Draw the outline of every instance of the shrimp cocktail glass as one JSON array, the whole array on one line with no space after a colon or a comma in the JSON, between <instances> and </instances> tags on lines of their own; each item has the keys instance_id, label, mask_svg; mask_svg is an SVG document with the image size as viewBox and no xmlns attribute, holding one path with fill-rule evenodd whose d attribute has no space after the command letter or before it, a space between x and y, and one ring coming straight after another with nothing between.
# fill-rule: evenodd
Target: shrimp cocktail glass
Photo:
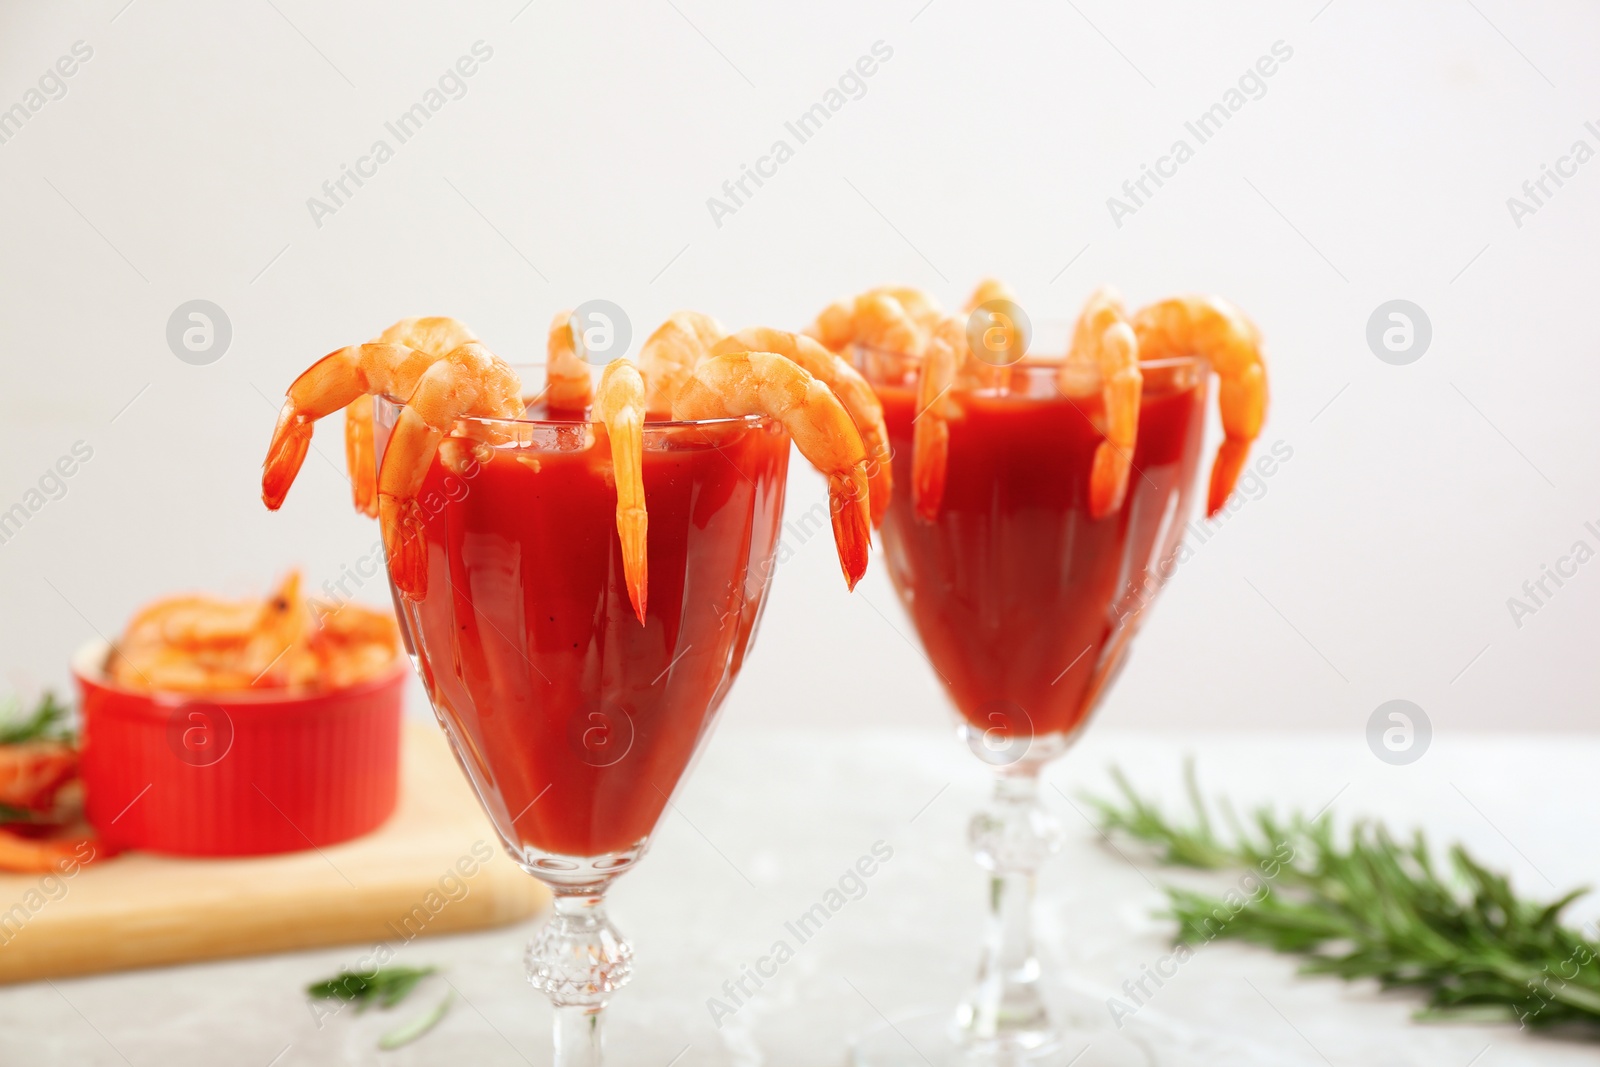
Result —
<instances>
[{"instance_id":1,"label":"shrimp cocktail glass","mask_svg":"<svg viewBox=\"0 0 1600 1067\"><path fill-rule=\"evenodd\" d=\"M1003 283L981 284L961 316L945 315L928 295L912 289L878 289L828 308L809 331L829 348L848 353L878 394L894 459L894 492L881 533L891 580L958 715L960 737L996 775L994 802L971 821L971 839L977 862L990 873L990 924L975 984L955 1012L909 1020L863 1039L855 1051L858 1064L1007 1062L1146 1063L1149 1057L1123 1035L1095 1033L1094 1018L1071 1020L1048 1008L1029 920L1037 869L1059 845L1060 828L1037 797L1040 771L1070 746L1121 667L1140 619L1171 569L1192 506L1211 371L1218 375L1225 438L1212 470L1208 508L1213 513L1227 500L1264 415L1266 388L1256 331L1240 313L1217 299L1165 300L1128 317L1112 290L1095 293L1055 359L1028 354L1028 321Z\"/></svg>"},{"instance_id":2,"label":"shrimp cocktail glass","mask_svg":"<svg viewBox=\"0 0 1600 1067\"><path fill-rule=\"evenodd\" d=\"M830 387L782 355L731 345L710 353L727 332L707 316L678 312L641 347L639 367L621 358L607 363L595 389L591 361L569 312L552 324L545 389L525 401L520 376L451 319L405 320L373 343L332 352L291 386L264 473L267 505L280 503L305 453L314 420L348 405L347 441L357 505L380 518L392 586L409 650L456 755L511 858L553 891L553 911L527 949L528 978L555 1004L555 1063L568 1067L600 1063L602 1009L632 969L632 950L607 919L603 898L610 882L638 862L743 662L761 613L777 546L791 439L827 476L841 563L851 586L865 570L869 537L865 453L849 414Z\"/></svg>"}]
</instances>

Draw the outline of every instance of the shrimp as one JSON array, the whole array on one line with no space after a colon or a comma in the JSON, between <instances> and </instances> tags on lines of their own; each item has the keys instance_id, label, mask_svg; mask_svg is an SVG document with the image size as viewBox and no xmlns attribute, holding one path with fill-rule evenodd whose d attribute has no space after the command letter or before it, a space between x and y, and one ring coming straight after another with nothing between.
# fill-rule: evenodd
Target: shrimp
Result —
<instances>
[{"instance_id":1,"label":"shrimp","mask_svg":"<svg viewBox=\"0 0 1600 1067\"><path fill-rule=\"evenodd\" d=\"M187 649L241 643L248 638L259 615L259 601L224 602L200 595L170 597L148 605L135 614L127 626L120 644L125 648L147 643L166 644Z\"/></svg>"},{"instance_id":2,"label":"shrimp","mask_svg":"<svg viewBox=\"0 0 1600 1067\"><path fill-rule=\"evenodd\" d=\"M638 369L624 358L607 364L601 378L596 413L605 426L610 445L617 496L616 524L623 555L625 577L630 600L641 625L645 623L647 596L647 519L642 472L643 428L646 416L645 383Z\"/></svg>"},{"instance_id":3,"label":"shrimp","mask_svg":"<svg viewBox=\"0 0 1600 1067\"><path fill-rule=\"evenodd\" d=\"M886 292L879 290L869 292L857 298L853 311L853 340L857 343L902 355L921 356L926 345L927 331L920 326L900 300Z\"/></svg>"},{"instance_id":4,"label":"shrimp","mask_svg":"<svg viewBox=\"0 0 1600 1067\"><path fill-rule=\"evenodd\" d=\"M917 413L913 421L913 502L917 516L928 523L937 519L945 486L949 438L948 419L961 413L950 394L968 346L960 319L946 317L934 332L922 361L918 386Z\"/></svg>"},{"instance_id":5,"label":"shrimp","mask_svg":"<svg viewBox=\"0 0 1600 1067\"><path fill-rule=\"evenodd\" d=\"M991 314L992 327L1001 330L1003 338L995 350L1009 358L1009 362L999 363L981 359L975 361L978 365L977 369L985 387L1003 395L1008 392L1011 379L1011 363L1022 357L1022 341L1016 335L1015 316L1008 313ZM1017 304L1016 293L1006 282L990 277L979 282L963 308L970 324L972 315L986 305L1002 302L1013 307ZM983 335L987 344L989 335L987 329Z\"/></svg>"},{"instance_id":6,"label":"shrimp","mask_svg":"<svg viewBox=\"0 0 1600 1067\"><path fill-rule=\"evenodd\" d=\"M1241 311L1217 296L1188 296L1163 300L1139 310L1132 319L1141 357L1149 360L1198 354L1208 359L1219 380L1219 406L1225 437L1213 462L1208 492L1207 513L1209 517L1221 509L1231 494L1253 441L1258 437L1266 411L1268 390L1259 331Z\"/></svg>"},{"instance_id":7,"label":"shrimp","mask_svg":"<svg viewBox=\"0 0 1600 1067\"><path fill-rule=\"evenodd\" d=\"M461 417L513 418L522 413L521 384L514 370L479 342L468 342L427 368L402 407L384 454L378 475L379 519L391 576L401 595L415 602L425 598L427 590L427 550L423 532L423 514L417 498L441 442Z\"/></svg>"},{"instance_id":8,"label":"shrimp","mask_svg":"<svg viewBox=\"0 0 1600 1067\"><path fill-rule=\"evenodd\" d=\"M923 290L904 286L882 286L863 293L854 298L832 303L821 312L804 333L834 352L840 352L857 342L902 354L919 355L926 336L937 324L942 315L936 300Z\"/></svg>"},{"instance_id":9,"label":"shrimp","mask_svg":"<svg viewBox=\"0 0 1600 1067\"><path fill-rule=\"evenodd\" d=\"M433 354L440 358L461 345L477 339L476 335L460 321L447 316L426 316L402 319L392 325L376 338L377 342L401 345Z\"/></svg>"},{"instance_id":10,"label":"shrimp","mask_svg":"<svg viewBox=\"0 0 1600 1067\"><path fill-rule=\"evenodd\" d=\"M111 680L124 687L179 692L211 692L302 684L315 678L315 663L307 649L310 619L298 572L291 572L276 592L266 598L231 602L200 596L183 596L160 601L141 610L127 627L107 666Z\"/></svg>"},{"instance_id":11,"label":"shrimp","mask_svg":"<svg viewBox=\"0 0 1600 1067\"><path fill-rule=\"evenodd\" d=\"M1119 509L1124 501L1131 471L1131 461L1136 442L1143 380L1139 365L1139 347L1135 333L1129 323L1118 321L1109 326L1099 338L1097 356L1103 381L1102 392L1106 415L1105 437L1096 448L1091 471L1090 490L1090 516L1099 518Z\"/></svg>"},{"instance_id":12,"label":"shrimp","mask_svg":"<svg viewBox=\"0 0 1600 1067\"><path fill-rule=\"evenodd\" d=\"M858 371L845 360L810 337L767 328L753 328L740 331L718 342L710 351L712 356L748 351L769 352L784 356L827 385L850 414L869 456L868 479L870 516L874 529L880 525L892 497L892 454L881 404L871 387Z\"/></svg>"},{"instance_id":13,"label":"shrimp","mask_svg":"<svg viewBox=\"0 0 1600 1067\"><path fill-rule=\"evenodd\" d=\"M906 286L883 286L871 292L881 295L888 296L897 301L914 323L926 334L933 330L945 315L935 298L924 290Z\"/></svg>"},{"instance_id":14,"label":"shrimp","mask_svg":"<svg viewBox=\"0 0 1600 1067\"><path fill-rule=\"evenodd\" d=\"M355 602L336 603L319 599L311 602L310 606L316 630L311 639L313 646L372 644L382 646L397 654L399 646L399 633L394 615L390 611L367 608Z\"/></svg>"},{"instance_id":15,"label":"shrimp","mask_svg":"<svg viewBox=\"0 0 1600 1067\"><path fill-rule=\"evenodd\" d=\"M0 870L15 872L63 874L74 871L79 866L116 853L88 834L80 834L75 830L64 831L65 837L58 834L42 837L24 836L9 829L0 829Z\"/></svg>"},{"instance_id":16,"label":"shrimp","mask_svg":"<svg viewBox=\"0 0 1600 1067\"><path fill-rule=\"evenodd\" d=\"M460 416L513 418L522 411L521 386L514 371L474 340L457 347L441 358L399 344L377 343L344 347L318 361L291 384L263 465L262 498L269 510L279 509L304 460L316 420L342 408L363 395L391 394L405 400L376 477L379 517L394 584L408 599L419 600L426 594L425 556L416 496L440 443Z\"/></svg>"},{"instance_id":17,"label":"shrimp","mask_svg":"<svg viewBox=\"0 0 1600 1067\"><path fill-rule=\"evenodd\" d=\"M781 422L805 458L828 478L833 531L847 587L853 589L866 570L870 538L870 520L866 449L849 414L831 390L790 359L774 353L748 352L719 355L700 362L673 402L673 418L689 420L764 414Z\"/></svg>"},{"instance_id":18,"label":"shrimp","mask_svg":"<svg viewBox=\"0 0 1600 1067\"><path fill-rule=\"evenodd\" d=\"M405 398L424 372L439 358L426 351L397 343L376 342L344 347L322 358L292 383L278 419L263 474L263 499L269 509L277 510L297 476L308 449L316 421L363 398L383 394ZM370 398L365 415L365 443L359 447L369 457L372 451ZM347 425L347 460L359 458L349 448L353 432ZM376 465L366 464L373 467L372 496L376 504ZM361 489L356 489L358 507L366 510ZM362 479L352 466L353 482Z\"/></svg>"},{"instance_id":19,"label":"shrimp","mask_svg":"<svg viewBox=\"0 0 1600 1067\"><path fill-rule=\"evenodd\" d=\"M671 410L674 398L695 367L727 332L721 323L710 316L691 311L676 311L641 345L638 368L647 388L647 410L652 414L665 414Z\"/></svg>"},{"instance_id":20,"label":"shrimp","mask_svg":"<svg viewBox=\"0 0 1600 1067\"><path fill-rule=\"evenodd\" d=\"M962 309L969 314L983 304L999 300L1016 303L1016 294L1006 282L990 277L980 281Z\"/></svg>"},{"instance_id":21,"label":"shrimp","mask_svg":"<svg viewBox=\"0 0 1600 1067\"><path fill-rule=\"evenodd\" d=\"M65 742L49 740L35 740L24 742L0 745L0 805L37 814L51 811L56 805L56 796L63 786L78 776L78 758L76 750Z\"/></svg>"},{"instance_id":22,"label":"shrimp","mask_svg":"<svg viewBox=\"0 0 1600 1067\"><path fill-rule=\"evenodd\" d=\"M805 334L820 342L823 346L835 352L840 352L850 345L854 338L853 300L832 302L819 314L813 324L805 330Z\"/></svg>"},{"instance_id":23,"label":"shrimp","mask_svg":"<svg viewBox=\"0 0 1600 1067\"><path fill-rule=\"evenodd\" d=\"M310 686L332 689L363 682L388 670L399 653L399 633L392 614L349 603L338 605L308 601L302 596L300 574L291 571L277 591L266 598L229 601L201 595L170 597L144 607L129 623L105 666L110 680L129 689L207 693L230 692L254 688ZM0 746L0 803L5 803L3 750Z\"/></svg>"},{"instance_id":24,"label":"shrimp","mask_svg":"<svg viewBox=\"0 0 1600 1067\"><path fill-rule=\"evenodd\" d=\"M315 626L307 644L316 666L315 680L325 689L343 689L374 679L392 670L400 649L399 631L392 612L369 609L355 603L331 604L319 601L312 604Z\"/></svg>"},{"instance_id":25,"label":"shrimp","mask_svg":"<svg viewBox=\"0 0 1600 1067\"><path fill-rule=\"evenodd\" d=\"M547 342L547 385L543 396L550 410L586 412L593 398L593 385L588 365L580 353L582 343L572 311L568 309L557 313L550 323Z\"/></svg>"},{"instance_id":26,"label":"shrimp","mask_svg":"<svg viewBox=\"0 0 1600 1067\"><path fill-rule=\"evenodd\" d=\"M1131 460L1137 437L1143 379L1138 365L1140 344L1128 320L1119 294L1111 286L1103 286L1090 296L1074 328L1071 346L1058 374L1058 385L1067 396L1082 395L1099 385L1106 419L1105 437L1096 448L1092 464L1089 491L1090 517L1098 519L1122 507L1131 471Z\"/></svg>"},{"instance_id":27,"label":"shrimp","mask_svg":"<svg viewBox=\"0 0 1600 1067\"><path fill-rule=\"evenodd\" d=\"M373 428L373 402L371 396L361 395L346 407L345 438L347 466L351 482L354 503L357 510L371 517L377 517L376 468ZM385 330L375 341L409 347L440 358L459 345L477 339L472 331L454 318L433 316L402 319Z\"/></svg>"},{"instance_id":28,"label":"shrimp","mask_svg":"<svg viewBox=\"0 0 1600 1067\"><path fill-rule=\"evenodd\" d=\"M264 600L223 601L201 595L180 596L155 602L138 612L127 626L122 643L126 647L148 644L162 644L185 649L202 649L245 645L261 634L278 632L284 621L305 607L299 588L301 579L298 572L291 571L273 594ZM298 629L281 630L286 643L299 637Z\"/></svg>"}]
</instances>

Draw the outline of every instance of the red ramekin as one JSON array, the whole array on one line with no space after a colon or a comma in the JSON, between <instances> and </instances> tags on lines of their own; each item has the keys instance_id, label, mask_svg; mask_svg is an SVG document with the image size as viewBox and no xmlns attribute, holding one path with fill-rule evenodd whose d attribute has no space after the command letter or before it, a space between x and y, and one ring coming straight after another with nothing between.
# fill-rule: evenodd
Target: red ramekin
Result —
<instances>
[{"instance_id":1,"label":"red ramekin","mask_svg":"<svg viewBox=\"0 0 1600 1067\"><path fill-rule=\"evenodd\" d=\"M402 693L409 665L399 657L392 672L379 679L339 691L291 694L265 691L212 696L137 692L114 685L105 674L109 646L96 641L80 650L72 663L84 717L81 765L87 818L101 838L114 847L199 856L235 856L287 852L338 843L374 830L391 815L397 803Z\"/></svg>"}]
</instances>

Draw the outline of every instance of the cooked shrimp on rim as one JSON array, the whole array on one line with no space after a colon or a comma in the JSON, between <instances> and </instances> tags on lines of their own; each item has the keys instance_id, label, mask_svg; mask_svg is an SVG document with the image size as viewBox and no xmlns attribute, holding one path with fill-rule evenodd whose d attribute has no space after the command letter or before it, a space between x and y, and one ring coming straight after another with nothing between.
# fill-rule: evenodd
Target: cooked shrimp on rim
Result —
<instances>
[{"instance_id":1,"label":"cooked shrimp on rim","mask_svg":"<svg viewBox=\"0 0 1600 1067\"><path fill-rule=\"evenodd\" d=\"M604 427L590 444L605 440L618 496L616 525L630 602L642 625L646 623L648 596L648 522L643 485L643 431L649 419L689 420L763 414L781 423L807 459L827 476L842 569L851 588L866 568L871 525L888 506L891 474L881 407L860 374L819 343L780 331L752 330L731 338L717 319L692 311L676 311L642 344L638 365L621 358L607 363L596 390L571 311L556 314L547 332L547 385L536 400L553 414L571 414ZM391 576L400 596L415 602L428 596L428 574L423 511L417 499L436 455L453 462L468 451L493 459L496 421L518 420L527 408L517 374L458 321L446 318L402 319L373 342L338 349L318 361L291 384L263 464L262 497L268 509L279 509L306 456L317 419L347 408L347 455L358 510L378 516ZM381 394L402 404L381 460L374 461L372 402Z\"/></svg>"},{"instance_id":2,"label":"cooked shrimp on rim","mask_svg":"<svg viewBox=\"0 0 1600 1067\"><path fill-rule=\"evenodd\" d=\"M868 483L870 518L875 528L881 524L892 495L892 455L881 403L866 380L850 363L809 336L760 327L742 330L722 339L710 351L713 356L745 351L774 353L788 358L829 388L848 412L869 455Z\"/></svg>"},{"instance_id":3,"label":"cooked shrimp on rim","mask_svg":"<svg viewBox=\"0 0 1600 1067\"><path fill-rule=\"evenodd\" d=\"M1189 296L1162 300L1129 314L1114 289L1103 287L1090 296L1075 325L1067 352L1060 358L1056 384L1062 394L1072 398L1099 395L1102 441L1096 448L1088 475L1090 516L1099 520L1122 510L1132 469L1143 386L1141 363L1177 357L1203 358L1218 378L1218 403L1225 437L1213 462L1207 494L1207 516L1225 506L1264 420L1268 395L1260 332L1240 310L1217 296ZM1010 366L993 366L974 356L962 319L943 314L932 296L905 286L884 286L829 305L805 331L828 349L860 361L862 349L892 352L917 377L917 411L913 433L912 501L918 518L936 520L941 505L949 445L949 420L961 418L960 394L973 388L1004 396L1010 389ZM1006 283L992 278L981 281L963 307L967 315L995 301L1017 302Z\"/></svg>"}]
</instances>

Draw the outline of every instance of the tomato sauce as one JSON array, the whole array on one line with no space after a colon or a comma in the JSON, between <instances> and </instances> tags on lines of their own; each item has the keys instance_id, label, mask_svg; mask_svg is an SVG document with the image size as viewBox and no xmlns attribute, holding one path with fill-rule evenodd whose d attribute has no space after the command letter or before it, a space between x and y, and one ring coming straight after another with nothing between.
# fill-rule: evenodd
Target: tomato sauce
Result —
<instances>
[{"instance_id":1,"label":"tomato sauce","mask_svg":"<svg viewBox=\"0 0 1600 1067\"><path fill-rule=\"evenodd\" d=\"M1188 363L1186 373L1147 373L1128 493L1123 508L1097 521L1088 514L1088 487L1093 454L1102 439L1100 397L1067 398L1053 387L1054 367L1014 367L1010 394L956 393L964 417L950 420L947 478L939 516L932 524L916 518L911 499L915 385L876 383L894 452L894 495L882 532L891 579L951 699L972 726L1004 736L1067 733L1080 726L1121 659L1139 611L1153 593L1155 560L1175 552L1189 513L1203 428L1206 380Z\"/></svg>"},{"instance_id":2,"label":"tomato sauce","mask_svg":"<svg viewBox=\"0 0 1600 1067\"><path fill-rule=\"evenodd\" d=\"M604 432L575 426L519 428L521 442L476 448L486 462L436 457L421 493L428 550L428 595L419 603L402 605L414 657L466 773L513 855L526 864L553 865L543 854L593 858L643 846L688 766L738 671L758 620L781 521L790 439L770 420L742 420L696 426L647 426L643 468L648 520L648 612L642 626L629 602L615 523L616 497Z\"/></svg>"}]
</instances>

